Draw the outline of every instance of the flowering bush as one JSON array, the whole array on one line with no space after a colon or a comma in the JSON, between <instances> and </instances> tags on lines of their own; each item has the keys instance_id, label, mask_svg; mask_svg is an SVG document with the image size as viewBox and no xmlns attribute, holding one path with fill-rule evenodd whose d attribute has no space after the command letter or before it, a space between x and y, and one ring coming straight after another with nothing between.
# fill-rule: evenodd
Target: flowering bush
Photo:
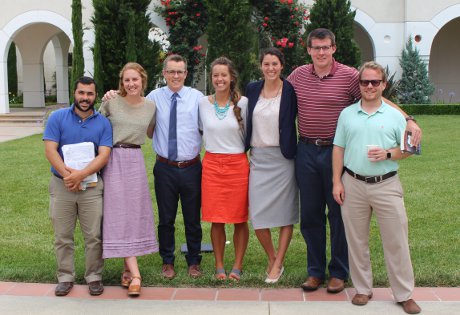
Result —
<instances>
[{"instance_id":1,"label":"flowering bush","mask_svg":"<svg viewBox=\"0 0 460 315\"><path fill-rule=\"evenodd\" d=\"M302 35L305 26L309 18L309 11L307 7L295 0L276 0L272 1L256 1L256 13L259 33L270 41L272 46L279 48L285 54L286 64L283 73L288 74L295 68L300 65L305 63L303 56L305 53L302 40Z\"/></svg>"},{"instance_id":2,"label":"flowering bush","mask_svg":"<svg viewBox=\"0 0 460 315\"><path fill-rule=\"evenodd\" d=\"M164 18L166 24L169 28L169 53L177 53L187 59L188 63L188 74L186 84L191 85L198 79L203 70L202 64L205 54L201 45L198 45L198 41L205 31L207 23L207 14L204 0L160 0L160 6L155 7L155 11Z\"/></svg>"},{"instance_id":3,"label":"flowering bush","mask_svg":"<svg viewBox=\"0 0 460 315\"><path fill-rule=\"evenodd\" d=\"M252 5L255 27L258 31L260 41L263 48L270 46L278 47L283 51L286 61L284 73L288 74L296 67L304 63L306 51L303 46L301 35L309 18L309 11L305 5L301 4L296 0L253 0L246 3ZM205 54L202 46L198 44L198 40L206 31L208 20L208 10L206 6L210 6L209 10L219 10L224 3L202 0L160 0L161 5L156 7L155 11L163 17L169 29L170 53L177 53L187 58L189 75L185 84L191 84L198 79L203 70L202 64ZM225 10L219 13L227 15L220 20L227 20L230 14L237 12L239 7L244 7L246 2L240 2L234 5L231 12ZM254 62L246 59L247 67L253 67ZM250 18L245 14L240 19ZM241 43L236 43L234 47L242 46ZM247 41L244 45L251 45ZM238 49L232 52L236 54Z\"/></svg>"}]
</instances>

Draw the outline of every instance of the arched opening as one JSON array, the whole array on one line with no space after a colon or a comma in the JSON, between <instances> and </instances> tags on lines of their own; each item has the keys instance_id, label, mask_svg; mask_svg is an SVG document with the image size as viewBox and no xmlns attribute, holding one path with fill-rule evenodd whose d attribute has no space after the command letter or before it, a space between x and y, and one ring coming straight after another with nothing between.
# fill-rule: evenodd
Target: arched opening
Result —
<instances>
[{"instance_id":1,"label":"arched opening","mask_svg":"<svg viewBox=\"0 0 460 315\"><path fill-rule=\"evenodd\" d=\"M361 63L368 61L374 60L375 59L375 55L373 43L371 38L367 31L358 23L355 22L353 26L354 30L354 39L358 45L360 49L361 53Z\"/></svg>"},{"instance_id":2,"label":"arched opening","mask_svg":"<svg viewBox=\"0 0 460 315\"><path fill-rule=\"evenodd\" d=\"M435 86L435 92L432 98L434 102L460 103L460 72L453 69L460 69L460 59L457 57L460 56L460 41L458 41L458 35L460 32L460 17L457 17L444 25L436 35L432 43L429 64L429 72L430 78Z\"/></svg>"},{"instance_id":3,"label":"arched opening","mask_svg":"<svg viewBox=\"0 0 460 315\"><path fill-rule=\"evenodd\" d=\"M68 103L69 99L68 94L68 66L67 57L69 50L70 40L58 27L45 23L38 23L22 28L13 38L19 52L18 57L18 81L19 91L23 96L23 107L45 107L45 97L52 95L56 95L56 102L61 103Z\"/></svg>"},{"instance_id":4,"label":"arched opening","mask_svg":"<svg viewBox=\"0 0 460 315\"><path fill-rule=\"evenodd\" d=\"M45 91L55 91L57 103L69 104L68 63L68 54L71 41L71 23L60 15L49 11L28 11L13 18L1 29L0 44L0 72L4 72L4 79L0 86L0 113L9 113L8 84L7 70L8 54L11 45L14 41L16 48L18 84L18 88L22 93L23 107L39 108L45 106ZM50 71L45 71L44 56L48 50L55 54L51 58L54 62ZM51 70L51 78L55 73L55 79L45 78ZM52 82L50 88L47 81L55 81L55 88ZM52 48L47 49L47 45Z\"/></svg>"}]
</instances>

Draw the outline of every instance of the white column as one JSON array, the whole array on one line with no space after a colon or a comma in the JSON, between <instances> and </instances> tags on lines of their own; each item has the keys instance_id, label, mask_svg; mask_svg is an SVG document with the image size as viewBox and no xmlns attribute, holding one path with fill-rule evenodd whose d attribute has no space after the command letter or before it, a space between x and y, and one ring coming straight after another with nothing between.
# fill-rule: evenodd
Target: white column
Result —
<instances>
[{"instance_id":1,"label":"white column","mask_svg":"<svg viewBox=\"0 0 460 315\"><path fill-rule=\"evenodd\" d=\"M62 33L54 38L53 38L52 42L54 46L54 50L56 58L56 84L57 104L69 104L69 94L68 71L68 61L67 57L69 48L70 41L68 39L65 34Z\"/></svg>"},{"instance_id":2,"label":"white column","mask_svg":"<svg viewBox=\"0 0 460 315\"><path fill-rule=\"evenodd\" d=\"M0 114L4 114L9 113L9 107L8 86L7 68L7 64L5 61L1 61L3 62L0 62L0 74L2 78L1 80L0 78ZM4 56L0 56L0 60L5 60Z\"/></svg>"},{"instance_id":3,"label":"white column","mask_svg":"<svg viewBox=\"0 0 460 315\"><path fill-rule=\"evenodd\" d=\"M44 86L43 67L43 63L24 63L23 66L24 82L23 93L24 107L45 107L44 96Z\"/></svg>"}]
</instances>

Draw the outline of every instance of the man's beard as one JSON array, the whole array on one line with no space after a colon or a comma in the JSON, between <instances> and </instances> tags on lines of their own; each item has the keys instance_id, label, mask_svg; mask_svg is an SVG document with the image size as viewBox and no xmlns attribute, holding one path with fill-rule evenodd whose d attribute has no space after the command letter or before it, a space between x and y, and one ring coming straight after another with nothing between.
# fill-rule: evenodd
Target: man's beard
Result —
<instances>
[{"instance_id":1,"label":"man's beard","mask_svg":"<svg viewBox=\"0 0 460 315\"><path fill-rule=\"evenodd\" d=\"M90 106L89 105L87 109L83 109L80 105L80 102L83 102L81 101L79 102L75 102L75 106L81 111L83 112L87 112L94 109L94 104L93 102ZM86 101L86 103L90 104L89 101Z\"/></svg>"}]
</instances>

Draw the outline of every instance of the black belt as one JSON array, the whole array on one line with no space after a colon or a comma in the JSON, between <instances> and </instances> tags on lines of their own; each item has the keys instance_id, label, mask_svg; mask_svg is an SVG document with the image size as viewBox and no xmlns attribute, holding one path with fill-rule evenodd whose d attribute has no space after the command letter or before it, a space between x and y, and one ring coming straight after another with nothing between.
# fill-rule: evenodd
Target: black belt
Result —
<instances>
[{"instance_id":1,"label":"black belt","mask_svg":"<svg viewBox=\"0 0 460 315\"><path fill-rule=\"evenodd\" d=\"M118 143L113 145L113 148L123 148L138 149L142 147L140 145L132 144L122 143Z\"/></svg>"},{"instance_id":2,"label":"black belt","mask_svg":"<svg viewBox=\"0 0 460 315\"><path fill-rule=\"evenodd\" d=\"M60 179L63 179L63 177L54 173L53 171L52 174L56 177Z\"/></svg>"},{"instance_id":3,"label":"black belt","mask_svg":"<svg viewBox=\"0 0 460 315\"><path fill-rule=\"evenodd\" d=\"M346 172L356 179L363 181L370 184L378 183L391 177L392 177L397 174L397 171L393 171L383 175L375 176L363 176L355 173L347 168L344 168Z\"/></svg>"},{"instance_id":4,"label":"black belt","mask_svg":"<svg viewBox=\"0 0 460 315\"><path fill-rule=\"evenodd\" d=\"M159 161L163 163L165 163L171 166L174 166L180 168L185 168L194 164L200 161L200 155L197 155L194 159L183 161L172 161L165 158L157 154L156 159Z\"/></svg>"},{"instance_id":5,"label":"black belt","mask_svg":"<svg viewBox=\"0 0 460 315\"><path fill-rule=\"evenodd\" d=\"M299 139L301 142L309 144L313 144L317 146L332 146L333 144L333 139L327 139L313 138L309 138L300 136Z\"/></svg>"}]
</instances>

